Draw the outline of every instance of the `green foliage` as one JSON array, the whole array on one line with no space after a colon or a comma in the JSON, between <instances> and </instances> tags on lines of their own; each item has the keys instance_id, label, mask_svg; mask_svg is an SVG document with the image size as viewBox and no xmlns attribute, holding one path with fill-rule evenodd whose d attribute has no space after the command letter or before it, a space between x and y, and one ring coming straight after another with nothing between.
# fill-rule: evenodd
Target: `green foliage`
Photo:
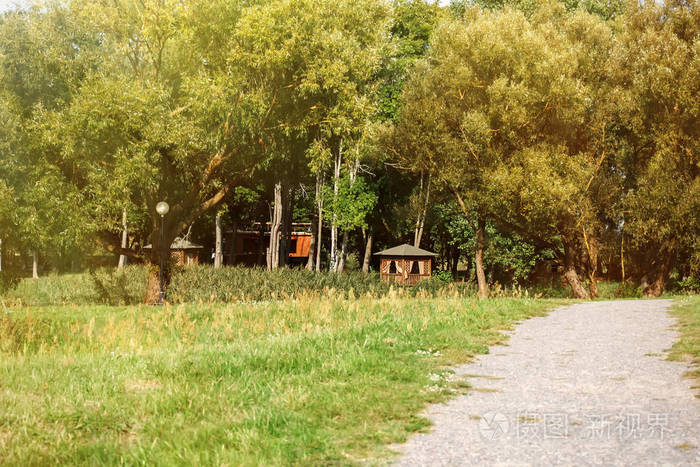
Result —
<instances>
[{"instance_id":1,"label":"green foliage","mask_svg":"<svg viewBox=\"0 0 700 467\"><path fill-rule=\"evenodd\" d=\"M451 272L449 271L439 270L434 273L434 279L445 283L449 283L453 282L454 279Z\"/></svg>"},{"instance_id":2,"label":"green foliage","mask_svg":"<svg viewBox=\"0 0 700 467\"><path fill-rule=\"evenodd\" d=\"M631 175L625 178L626 195L619 207L624 210L624 231L631 236L646 272L655 273L659 270L668 269L678 262L683 263L683 275L700 274L700 162L696 159L700 150L700 127L697 122L700 111L700 63L697 44L700 32L696 2L667 2L663 7L652 2L631 10L625 18L625 27L620 35L620 51L625 60L611 65L613 74L619 84L619 107L626 143L618 155L620 169Z\"/></svg>"},{"instance_id":3,"label":"green foliage","mask_svg":"<svg viewBox=\"0 0 700 467\"><path fill-rule=\"evenodd\" d=\"M338 193L334 196L332 188L326 186L326 192L324 196L328 201L327 210L329 214L333 215L336 223L340 229L347 230L367 227L367 216L373 209L377 201L377 195L369 189L368 183L361 176L351 181L349 177L343 177L339 179L338 188Z\"/></svg>"},{"instance_id":4,"label":"green foliage","mask_svg":"<svg viewBox=\"0 0 700 467\"><path fill-rule=\"evenodd\" d=\"M92 288L97 303L102 304L115 306L120 305L133 305L143 303L145 299L145 286L147 279L147 268L139 266L130 266L119 270L115 270L110 268L106 269L91 271L90 276Z\"/></svg>"},{"instance_id":5,"label":"green foliage","mask_svg":"<svg viewBox=\"0 0 700 467\"><path fill-rule=\"evenodd\" d=\"M683 293L691 294L695 293L696 294L700 293L700 275L694 275L696 276L691 275L682 278L671 284L670 289Z\"/></svg>"},{"instance_id":6,"label":"green foliage","mask_svg":"<svg viewBox=\"0 0 700 467\"><path fill-rule=\"evenodd\" d=\"M432 182L424 243L447 259L474 256L476 231L487 228L486 271L494 281L524 283L538 261L553 260L566 265L567 274L595 277L599 263L607 272L625 243L628 276L637 282L654 283L658 294L671 274L682 289L692 289L700 271L700 129L697 1L633 2L598 0L480 0L451 2L452 17L436 3L417 0L272 0L268 1L180 0L45 0L24 11L0 14L0 235L5 250L26 257L35 251L50 270L104 246L118 247L122 210L127 209L131 249L151 243L158 252L160 219L154 215L154 203L166 199L172 208L164 223L166 244L198 220L194 230L209 243L214 213L226 213L226 227L268 220L271 186L283 181L285 197L291 192L294 221L310 220L316 208L310 187L316 174L321 184L334 162L338 167L338 193L324 192L325 220L354 237L360 227L382 245L405 240L421 219L425 197L417 195L418 178ZM107 285L124 279L115 276L97 284L104 301L132 301ZM458 205L440 206L453 195ZM350 246L362 243L348 236Z\"/></svg>"},{"instance_id":7,"label":"green foliage","mask_svg":"<svg viewBox=\"0 0 700 467\"><path fill-rule=\"evenodd\" d=\"M381 73L382 83L379 90L378 105L378 112L381 119L391 121L395 119L398 114L401 103L401 93L405 82L415 61L428 51L431 35L442 15L437 3L431 3L420 0L396 0L394 7L394 16L390 31L390 44L392 48L392 54L385 64Z\"/></svg>"},{"instance_id":8,"label":"green foliage","mask_svg":"<svg viewBox=\"0 0 700 467\"><path fill-rule=\"evenodd\" d=\"M215 305L148 307L56 307L43 310L19 309L12 313L0 313L0 405L3 409L3 446L0 463L18 465L51 463L61 465L107 464L121 458L126 464L326 465L331 464L384 463L390 455L387 445L401 440L428 423L419 415L427 403L439 402L464 389L448 380L447 366L466 362L506 337L499 331L531 316L541 315L556 303L515 298L484 301L454 298L405 300L401 298L340 300L336 298L309 297L295 301ZM431 374L439 375L439 381L431 381Z\"/></svg>"}]
</instances>

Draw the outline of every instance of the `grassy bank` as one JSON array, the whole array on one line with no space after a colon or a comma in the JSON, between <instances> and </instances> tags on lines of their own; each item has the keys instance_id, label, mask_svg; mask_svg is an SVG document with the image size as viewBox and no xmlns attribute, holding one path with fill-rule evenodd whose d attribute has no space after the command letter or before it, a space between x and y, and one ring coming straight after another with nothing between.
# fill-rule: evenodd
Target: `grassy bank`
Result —
<instances>
[{"instance_id":1,"label":"grassy bank","mask_svg":"<svg viewBox=\"0 0 700 467\"><path fill-rule=\"evenodd\" d=\"M284 268L273 271L257 268L229 267L217 269L207 265L176 268L168 289L168 300L172 303L224 303L248 301L282 300L308 294L332 294L345 297L366 296L378 298L395 293L396 287L380 280L377 274L364 274L356 271L339 274L328 272L316 273L301 269ZM5 301L11 305L41 306L62 305L136 305L144 302L148 272L145 266L131 266L123 270L105 269L90 273L44 276L37 280L23 279L3 295ZM503 286L496 283L491 285L491 295L496 298L515 297L569 298L572 292L559 284L520 286ZM456 296L476 296L476 285L471 282L445 282L436 278L402 290L405 295ZM640 293L632 284L621 288L620 283L600 281L599 286L601 299L638 297Z\"/></svg>"},{"instance_id":2,"label":"grassy bank","mask_svg":"<svg viewBox=\"0 0 700 467\"><path fill-rule=\"evenodd\" d=\"M457 297L407 299L390 295L380 299L319 298L309 295L295 300L249 304L168 306L164 308L130 307L74 307L24 308L0 315L0 463L21 464L153 463L158 464L350 464L387 455L386 446L427 425L417 415L426 403L439 401L455 391L465 391L464 385L451 381L445 365L464 362L504 338L498 331L557 304L551 301L526 299L497 299L479 302Z\"/></svg>"},{"instance_id":3,"label":"grassy bank","mask_svg":"<svg viewBox=\"0 0 700 467\"><path fill-rule=\"evenodd\" d=\"M675 360L683 360L690 359L692 366L689 376L695 378L697 383L694 387L697 397L700 397L700 295L680 297L676 299L676 304L672 313L678 319L678 329L681 335L679 341L672 347L669 358Z\"/></svg>"},{"instance_id":4,"label":"grassy bank","mask_svg":"<svg viewBox=\"0 0 700 467\"><path fill-rule=\"evenodd\" d=\"M272 271L260 268L231 267L216 269L208 265L194 265L175 269L167 292L170 303L225 303L240 301L282 300L306 294L332 294L346 297L367 296L378 298L394 293L396 287L380 280L377 274L364 274L360 272L348 272L341 274L329 272L316 273L302 269L283 268ZM72 305L136 305L144 302L148 272L145 266L131 266L123 270L105 269L89 273L44 276L38 279L23 279L3 295L9 304L33 306ZM434 279L404 290L405 295L475 295L475 287L470 283L448 283Z\"/></svg>"}]
</instances>

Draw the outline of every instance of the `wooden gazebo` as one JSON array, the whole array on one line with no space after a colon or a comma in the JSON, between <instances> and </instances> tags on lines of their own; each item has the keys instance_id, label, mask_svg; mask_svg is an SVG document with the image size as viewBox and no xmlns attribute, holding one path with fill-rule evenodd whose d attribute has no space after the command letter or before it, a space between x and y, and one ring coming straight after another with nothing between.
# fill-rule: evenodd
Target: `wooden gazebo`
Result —
<instances>
[{"instance_id":1,"label":"wooden gazebo","mask_svg":"<svg viewBox=\"0 0 700 467\"><path fill-rule=\"evenodd\" d=\"M431 277L432 265L432 261L436 254L407 244L403 244L374 254L380 257L380 276L382 280L403 285L414 285L424 279L428 279Z\"/></svg>"},{"instance_id":2,"label":"wooden gazebo","mask_svg":"<svg viewBox=\"0 0 700 467\"><path fill-rule=\"evenodd\" d=\"M204 247L201 245L195 244L191 242L186 238L176 237L172 243L170 248L171 256L176 259L176 264L180 266L195 264L199 264L199 256ZM148 244L143 249L151 249L152 245Z\"/></svg>"}]
</instances>

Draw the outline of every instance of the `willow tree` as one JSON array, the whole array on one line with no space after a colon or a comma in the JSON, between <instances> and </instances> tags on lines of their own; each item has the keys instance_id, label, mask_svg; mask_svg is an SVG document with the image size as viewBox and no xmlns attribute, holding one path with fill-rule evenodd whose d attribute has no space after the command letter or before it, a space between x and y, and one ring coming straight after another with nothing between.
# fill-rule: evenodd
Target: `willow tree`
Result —
<instances>
[{"instance_id":1,"label":"willow tree","mask_svg":"<svg viewBox=\"0 0 700 467\"><path fill-rule=\"evenodd\" d=\"M606 108L599 105L599 93L604 92L604 69L611 33L601 18L579 11L568 14L560 4L552 2L542 5L530 17L514 9L492 10L468 9L464 18L443 23L436 31L427 60L418 67L405 92L404 108L393 139L394 150L404 162L416 170L429 170L453 195L476 234L475 251L477 278L481 297L487 294L483 262L485 225L490 221L538 246L556 251L574 295L581 298L588 296L578 275L586 270L585 263L596 264L595 239L599 224L599 194L613 186L605 152Z\"/></svg>"},{"instance_id":2,"label":"willow tree","mask_svg":"<svg viewBox=\"0 0 700 467\"><path fill-rule=\"evenodd\" d=\"M628 241L630 258L645 295L658 296L663 292L674 267L683 276L700 275L700 97L700 60L698 56L698 46L700 39L700 11L697 1L668 1L659 6L653 2L630 6L621 31L618 58L611 66L617 86L620 132L625 142L618 154L618 166L625 175L625 194L620 204L622 230Z\"/></svg>"},{"instance_id":3,"label":"willow tree","mask_svg":"<svg viewBox=\"0 0 700 467\"><path fill-rule=\"evenodd\" d=\"M240 78L229 65L224 51L239 19L242 6L235 2L216 2L142 1L123 0L119 1L72 1L65 14L76 24L76 28L98 38L99 67L71 90L71 101L61 108L42 110L36 117L42 131L44 151L58 155L63 164L71 167L90 214L88 221L110 249L136 255L138 251L120 251L119 233L123 209L127 206L129 212L151 240L153 247L146 255L152 264L157 264L161 251L168 248L174 238L203 213L215 207L251 167L256 143L250 136L265 109L241 91ZM164 218L162 241L160 236L161 220L154 210L158 201L167 201L172 208ZM153 267L150 280L148 301L153 301L159 293L157 269ZM53 8L64 8L58 2Z\"/></svg>"},{"instance_id":4,"label":"willow tree","mask_svg":"<svg viewBox=\"0 0 700 467\"><path fill-rule=\"evenodd\" d=\"M43 134L36 124L36 117L46 111L62 109L73 98L72 92L95 67L95 38L75 27L63 8L56 9L5 12L0 18L0 146L0 190L4 193L5 215L1 222L0 237L15 250L33 257L33 273L36 278L38 257L50 258L56 262L64 261L68 257L72 258L83 245L88 229L83 221L85 212L80 191L75 184L75 173L57 154L45 151L42 140Z\"/></svg>"}]
</instances>

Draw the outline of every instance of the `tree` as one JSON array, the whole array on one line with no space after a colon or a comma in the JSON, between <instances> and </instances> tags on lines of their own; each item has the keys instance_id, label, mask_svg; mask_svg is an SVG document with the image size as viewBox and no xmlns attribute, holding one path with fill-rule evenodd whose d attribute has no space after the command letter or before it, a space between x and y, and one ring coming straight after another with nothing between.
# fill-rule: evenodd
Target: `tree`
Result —
<instances>
[{"instance_id":1,"label":"tree","mask_svg":"<svg viewBox=\"0 0 700 467\"><path fill-rule=\"evenodd\" d=\"M0 115L3 123L0 138L1 149L0 170L7 201L11 206L11 214L4 225L12 228L14 240L8 243L25 254L33 257L33 276L37 276L38 257L51 258L55 264L62 258L75 256L82 246L88 231L84 218L85 211L80 192L74 184L75 174L60 158L43 150L42 135L36 124L35 116L49 109L57 109L72 98L71 91L94 66L94 39L76 28L64 9L56 7L42 11L35 9L25 12L7 12L0 19L0 107ZM4 236L7 240L8 233L5 228Z\"/></svg>"},{"instance_id":2,"label":"tree","mask_svg":"<svg viewBox=\"0 0 700 467\"><path fill-rule=\"evenodd\" d=\"M37 110L35 118L42 135L42 150L71 168L90 215L91 227L111 250L134 255L137 251L121 251L119 241L120 219L124 206L144 223L129 222L148 233L153 246L147 258L155 265L162 247L159 234L160 223L155 211L156 203L165 199L172 207L165 219L163 240L165 247L201 214L215 207L250 168L256 144L251 136L258 114L265 111L241 92L240 77L232 72L220 52L227 42L219 42L234 28L240 13L240 4L216 1L217 16L211 15L212 2L194 2L181 9L176 1L124 1L114 2L72 2L68 14L89 37L99 37L97 52L100 62L97 70L69 87L72 99L61 108ZM152 269L149 302L158 296L157 271Z\"/></svg>"},{"instance_id":3,"label":"tree","mask_svg":"<svg viewBox=\"0 0 700 467\"><path fill-rule=\"evenodd\" d=\"M652 2L630 6L620 37L619 59L611 63L612 73L617 84L618 117L623 144L618 152L617 166L624 175L625 195L617 209L622 213L619 221L630 244L645 295L658 296L664 291L671 271L677 267L683 275L700 274L700 249L697 242L700 236L700 127L697 122L700 111L700 61L698 57L699 12L697 1L669 1L660 6Z\"/></svg>"},{"instance_id":4,"label":"tree","mask_svg":"<svg viewBox=\"0 0 700 467\"><path fill-rule=\"evenodd\" d=\"M414 168L430 171L454 196L475 233L475 263L481 297L487 293L483 261L486 226L490 219L503 230L517 234L540 248L550 248L557 252L575 296L588 296L579 278L585 263L591 263L587 270L594 271L595 244L593 240L599 227L597 200L611 173L605 154L606 108L600 104L604 78L599 69L605 65L605 52L611 40L611 32L599 18L580 11L568 14L557 3L548 3L536 10L529 19L518 10L467 10L467 20L446 21L437 30L428 59L419 67L406 90L403 113L393 140L396 154Z\"/></svg>"}]
</instances>

